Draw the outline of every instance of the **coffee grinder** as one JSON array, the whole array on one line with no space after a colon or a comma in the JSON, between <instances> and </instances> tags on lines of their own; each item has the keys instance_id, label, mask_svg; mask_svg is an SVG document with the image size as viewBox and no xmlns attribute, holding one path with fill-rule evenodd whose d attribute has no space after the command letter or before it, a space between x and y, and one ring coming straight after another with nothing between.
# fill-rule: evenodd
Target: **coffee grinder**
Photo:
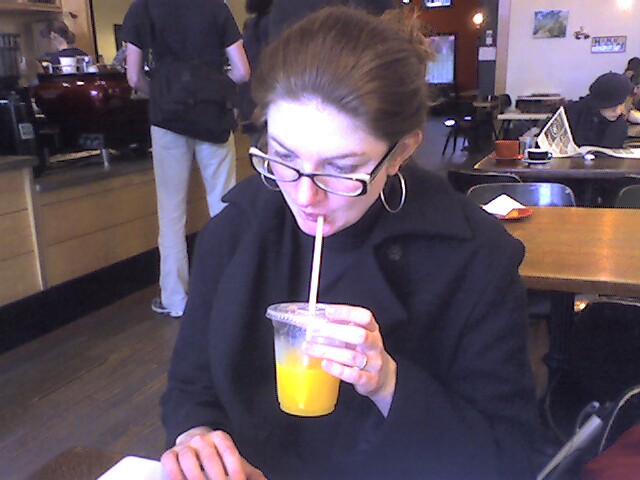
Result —
<instances>
[{"instance_id":1,"label":"coffee grinder","mask_svg":"<svg viewBox=\"0 0 640 480\"><path fill-rule=\"evenodd\" d=\"M27 89L19 87L21 54L19 44L19 35L12 33L0 33L0 155L37 155L34 125L34 116L30 98Z\"/></svg>"}]
</instances>

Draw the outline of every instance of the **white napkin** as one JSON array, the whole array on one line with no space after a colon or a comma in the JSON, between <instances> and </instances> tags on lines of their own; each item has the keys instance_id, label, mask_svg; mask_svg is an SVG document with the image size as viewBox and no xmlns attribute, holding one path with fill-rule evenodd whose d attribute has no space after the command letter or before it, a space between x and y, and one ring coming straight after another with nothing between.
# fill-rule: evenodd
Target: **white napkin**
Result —
<instances>
[{"instance_id":1,"label":"white napkin","mask_svg":"<svg viewBox=\"0 0 640 480\"><path fill-rule=\"evenodd\" d=\"M491 214L504 216L508 214L511 210L521 208L525 208L524 206L512 198L505 194L501 194L501 195L482 207L486 211Z\"/></svg>"},{"instance_id":2,"label":"white napkin","mask_svg":"<svg viewBox=\"0 0 640 480\"><path fill-rule=\"evenodd\" d=\"M127 456L117 463L110 469L97 479L100 480L164 480L168 478L159 462L154 460L132 456Z\"/></svg>"}]
</instances>

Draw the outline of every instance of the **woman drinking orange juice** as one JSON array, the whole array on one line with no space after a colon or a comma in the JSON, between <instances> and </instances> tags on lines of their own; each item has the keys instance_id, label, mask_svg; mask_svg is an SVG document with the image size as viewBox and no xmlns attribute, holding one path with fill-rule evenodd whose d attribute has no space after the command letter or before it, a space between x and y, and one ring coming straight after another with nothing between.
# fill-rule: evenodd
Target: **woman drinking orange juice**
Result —
<instances>
[{"instance_id":1,"label":"woman drinking orange juice","mask_svg":"<svg viewBox=\"0 0 640 480\"><path fill-rule=\"evenodd\" d=\"M420 143L429 102L424 78L429 52L418 25L396 11L379 18L354 9L337 7L322 10L291 27L266 49L251 87L266 125L263 141L249 151L256 173L225 195L227 205L198 235L188 302L173 356L161 409L169 445L161 461L171 479L264 479L388 479L505 480L534 478L530 455L536 411L533 380L527 356L525 290L517 271L525 250L501 225L435 175L411 165L410 158ZM332 413L307 418L282 412L277 394L273 327L264 314L271 304L308 301L314 238L320 218L323 241L318 300L326 305L326 321L308 325L301 351L329 376L340 380L339 395ZM285 374L285 387L305 382Z\"/></svg>"}]
</instances>

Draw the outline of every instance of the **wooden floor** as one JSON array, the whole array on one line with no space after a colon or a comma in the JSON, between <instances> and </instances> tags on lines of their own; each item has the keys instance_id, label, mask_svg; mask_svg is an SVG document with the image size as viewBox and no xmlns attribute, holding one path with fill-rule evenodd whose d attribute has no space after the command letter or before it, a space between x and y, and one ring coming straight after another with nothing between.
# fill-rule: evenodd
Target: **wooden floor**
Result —
<instances>
[{"instance_id":1,"label":"wooden floor","mask_svg":"<svg viewBox=\"0 0 640 480\"><path fill-rule=\"evenodd\" d=\"M166 370L180 321L155 314L149 308L150 301L157 293L157 287L151 287L10 352L0 357L0 475L3 480L17 480L58 453L72 446L85 446L155 458L163 452L165 434L159 421L159 398L166 385Z\"/></svg>"}]
</instances>

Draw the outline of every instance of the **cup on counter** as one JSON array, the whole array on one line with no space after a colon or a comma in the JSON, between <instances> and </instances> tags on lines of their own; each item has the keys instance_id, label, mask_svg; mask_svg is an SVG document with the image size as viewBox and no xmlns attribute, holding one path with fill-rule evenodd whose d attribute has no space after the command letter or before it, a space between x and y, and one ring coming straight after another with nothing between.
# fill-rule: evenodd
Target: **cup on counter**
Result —
<instances>
[{"instance_id":1,"label":"cup on counter","mask_svg":"<svg viewBox=\"0 0 640 480\"><path fill-rule=\"evenodd\" d=\"M520 153L520 144L518 140L497 140L495 143L495 152L496 160L513 160L518 158Z\"/></svg>"},{"instance_id":2,"label":"cup on counter","mask_svg":"<svg viewBox=\"0 0 640 480\"><path fill-rule=\"evenodd\" d=\"M319 322L326 322L325 310L327 305L317 304L313 312L309 312L309 303L282 303L269 306L265 316L272 321L274 330L275 359L277 390L277 395L281 410L292 415L311 417L326 415L333 411L337 402L340 380L322 369L320 359L303 354L300 347L307 337L307 329ZM326 344L336 344L327 339Z\"/></svg>"},{"instance_id":3,"label":"cup on counter","mask_svg":"<svg viewBox=\"0 0 640 480\"><path fill-rule=\"evenodd\" d=\"M538 161L549 160L552 156L551 152L541 148L530 148L526 150L526 156L528 159Z\"/></svg>"},{"instance_id":4,"label":"cup on counter","mask_svg":"<svg viewBox=\"0 0 640 480\"><path fill-rule=\"evenodd\" d=\"M520 149L519 153L522 155L526 154L526 151L532 148L535 148L536 140L536 138L531 136L522 136L520 137L519 138L519 143Z\"/></svg>"}]
</instances>

